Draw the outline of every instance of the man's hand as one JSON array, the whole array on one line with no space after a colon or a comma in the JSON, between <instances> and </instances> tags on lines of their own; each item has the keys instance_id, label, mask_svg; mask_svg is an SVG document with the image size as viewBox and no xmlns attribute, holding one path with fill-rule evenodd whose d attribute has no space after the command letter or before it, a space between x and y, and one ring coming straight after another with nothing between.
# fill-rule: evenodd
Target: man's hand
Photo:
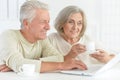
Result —
<instances>
[{"instance_id":1,"label":"man's hand","mask_svg":"<svg viewBox=\"0 0 120 80\"><path fill-rule=\"evenodd\" d=\"M42 61L41 66L40 72L46 72L60 70L66 70L77 69L86 70L87 68L87 67L82 61L73 59L69 59L63 62L46 62Z\"/></svg>"},{"instance_id":2,"label":"man's hand","mask_svg":"<svg viewBox=\"0 0 120 80\"><path fill-rule=\"evenodd\" d=\"M91 54L89 55L95 58L96 59L101 62L106 63L112 59L115 55L113 54L109 54L103 50L98 50L98 52Z\"/></svg>"},{"instance_id":3,"label":"man's hand","mask_svg":"<svg viewBox=\"0 0 120 80\"><path fill-rule=\"evenodd\" d=\"M68 59L70 60L66 60L66 61L61 63L60 68L60 70L64 70L77 69L86 70L87 68L87 67L82 61L73 59Z\"/></svg>"},{"instance_id":4,"label":"man's hand","mask_svg":"<svg viewBox=\"0 0 120 80\"><path fill-rule=\"evenodd\" d=\"M0 72L5 72L12 71L12 69L11 69L7 66L4 64L2 65L0 65Z\"/></svg>"}]
</instances>

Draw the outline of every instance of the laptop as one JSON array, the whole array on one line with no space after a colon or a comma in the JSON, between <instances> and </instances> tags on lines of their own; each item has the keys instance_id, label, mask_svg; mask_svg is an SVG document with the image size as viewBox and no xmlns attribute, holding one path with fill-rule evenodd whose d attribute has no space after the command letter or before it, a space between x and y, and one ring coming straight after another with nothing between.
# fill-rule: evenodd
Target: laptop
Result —
<instances>
[{"instance_id":1,"label":"laptop","mask_svg":"<svg viewBox=\"0 0 120 80\"><path fill-rule=\"evenodd\" d=\"M103 73L114 66L116 64L120 61L120 54L117 54L116 56L107 63L103 65L95 65L88 67L88 70L79 70L81 69L68 70L60 71L61 73L68 74L78 75L89 76L93 76L98 75Z\"/></svg>"}]
</instances>

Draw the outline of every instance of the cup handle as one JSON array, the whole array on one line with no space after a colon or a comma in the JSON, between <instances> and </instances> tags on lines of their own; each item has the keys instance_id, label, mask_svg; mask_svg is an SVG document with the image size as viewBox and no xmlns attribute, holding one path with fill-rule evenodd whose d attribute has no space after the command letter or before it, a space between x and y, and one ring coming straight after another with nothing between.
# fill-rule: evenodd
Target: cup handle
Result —
<instances>
[{"instance_id":1,"label":"cup handle","mask_svg":"<svg viewBox=\"0 0 120 80\"><path fill-rule=\"evenodd\" d=\"M23 72L23 71L22 67L19 67L19 72Z\"/></svg>"}]
</instances>

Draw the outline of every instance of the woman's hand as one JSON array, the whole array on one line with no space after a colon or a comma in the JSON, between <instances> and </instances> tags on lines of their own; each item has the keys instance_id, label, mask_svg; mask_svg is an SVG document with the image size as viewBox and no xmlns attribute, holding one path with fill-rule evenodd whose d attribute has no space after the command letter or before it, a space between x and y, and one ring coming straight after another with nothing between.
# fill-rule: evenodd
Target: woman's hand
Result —
<instances>
[{"instance_id":1,"label":"woman's hand","mask_svg":"<svg viewBox=\"0 0 120 80\"><path fill-rule=\"evenodd\" d=\"M98 50L98 51L92 54L89 55L93 57L96 59L101 62L106 63L112 59L115 55L113 54L108 54L106 51L102 50Z\"/></svg>"},{"instance_id":2,"label":"woman's hand","mask_svg":"<svg viewBox=\"0 0 120 80\"><path fill-rule=\"evenodd\" d=\"M86 51L85 45L80 44L77 44L73 45L69 53L65 56L65 60L68 59L75 58L77 55L82 53Z\"/></svg>"},{"instance_id":3,"label":"woman's hand","mask_svg":"<svg viewBox=\"0 0 120 80\"><path fill-rule=\"evenodd\" d=\"M0 72L5 72L12 71L12 69L11 69L7 66L5 65L7 64L2 64L4 65L0 65Z\"/></svg>"}]
</instances>

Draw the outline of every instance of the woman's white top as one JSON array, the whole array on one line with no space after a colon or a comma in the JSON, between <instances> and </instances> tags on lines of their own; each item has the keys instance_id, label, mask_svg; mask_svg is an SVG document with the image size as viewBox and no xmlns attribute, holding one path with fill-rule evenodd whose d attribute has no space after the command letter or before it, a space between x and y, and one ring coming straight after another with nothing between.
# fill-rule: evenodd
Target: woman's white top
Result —
<instances>
[{"instance_id":1,"label":"woman's white top","mask_svg":"<svg viewBox=\"0 0 120 80\"><path fill-rule=\"evenodd\" d=\"M64 56L68 54L68 53L71 49L71 48L74 44L73 45L72 45L65 40L57 33L53 33L49 35L48 38L51 44ZM93 64L95 64L100 63L100 62L93 58L89 56L88 52L87 51L81 54L81 52L76 58L76 59L81 60L88 65ZM85 35L83 36L82 36L80 40L76 43L75 44L80 43L81 44L85 45L92 41L93 42L92 38L91 40L89 36ZM98 49L104 49L100 44L95 42L95 48Z\"/></svg>"}]
</instances>

